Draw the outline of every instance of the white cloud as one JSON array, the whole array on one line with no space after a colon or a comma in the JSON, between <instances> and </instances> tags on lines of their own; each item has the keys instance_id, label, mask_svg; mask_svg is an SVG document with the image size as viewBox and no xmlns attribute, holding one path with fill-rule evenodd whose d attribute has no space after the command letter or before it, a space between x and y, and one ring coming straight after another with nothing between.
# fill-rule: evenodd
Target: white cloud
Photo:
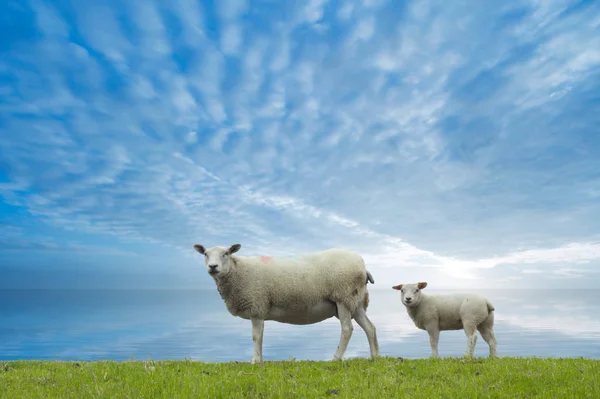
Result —
<instances>
[{"instance_id":1,"label":"white cloud","mask_svg":"<svg viewBox=\"0 0 600 399\"><path fill-rule=\"evenodd\" d=\"M223 52L228 55L233 55L237 54L239 50L242 43L242 37L241 26L237 24L228 24L224 26L221 38L221 47Z\"/></svg>"},{"instance_id":2,"label":"white cloud","mask_svg":"<svg viewBox=\"0 0 600 399\"><path fill-rule=\"evenodd\" d=\"M238 18L242 15L248 11L249 7L247 0L223 0L216 3L218 12L221 18L225 20L233 20Z\"/></svg>"},{"instance_id":3,"label":"white cloud","mask_svg":"<svg viewBox=\"0 0 600 399\"><path fill-rule=\"evenodd\" d=\"M166 4L172 8L182 22L182 26L186 33L187 41L191 44L196 44L199 38L205 38L205 14L201 3L194 0L174 0Z\"/></svg>"},{"instance_id":4,"label":"white cloud","mask_svg":"<svg viewBox=\"0 0 600 399\"><path fill-rule=\"evenodd\" d=\"M338 9L337 14L338 18L344 21L346 21L350 19L353 13L355 7L353 3L349 1L347 1L342 4Z\"/></svg>"},{"instance_id":5,"label":"white cloud","mask_svg":"<svg viewBox=\"0 0 600 399\"><path fill-rule=\"evenodd\" d=\"M589 272L590 271L581 269L565 268L561 268L561 269L554 271L554 274L562 278L580 278L589 273Z\"/></svg>"},{"instance_id":6,"label":"white cloud","mask_svg":"<svg viewBox=\"0 0 600 399\"><path fill-rule=\"evenodd\" d=\"M521 273L526 274L542 274L543 272L543 270L537 269L525 269L521 270Z\"/></svg>"},{"instance_id":7,"label":"white cloud","mask_svg":"<svg viewBox=\"0 0 600 399\"><path fill-rule=\"evenodd\" d=\"M279 31L276 35L280 38L274 43L275 48L270 65L270 69L274 72L279 72L285 70L289 66L290 60L290 43L288 35L285 31Z\"/></svg>"},{"instance_id":8,"label":"white cloud","mask_svg":"<svg viewBox=\"0 0 600 399\"><path fill-rule=\"evenodd\" d=\"M545 263L555 262L584 263L600 258L600 243L590 242L592 243L571 243L557 248L531 249L509 254L507 256L496 258L495 261L499 264L518 264Z\"/></svg>"},{"instance_id":9,"label":"white cloud","mask_svg":"<svg viewBox=\"0 0 600 399\"><path fill-rule=\"evenodd\" d=\"M597 125L589 98L598 86L592 77L600 61L592 11L560 14L566 3L535 3L536 14L514 20L511 26L496 29L494 23L505 8L416 1L403 11L386 1L340 2L330 14L328 2L319 0L299 5L231 0L216 3L217 21L208 21L210 12L197 3L182 0L165 7L150 3L107 7L75 5L76 22L68 20L57 4L37 9L38 28L47 34L41 39L10 48L0 65L15 83L3 91L0 109L7 117L0 143L0 156L8 166L0 184L2 197L53 224L84 233L100 233L188 250L190 240L243 241L246 250L292 252L336 245L358 249L383 279L431 277L442 283L469 284L493 278L509 283L590 276L592 263L600 259L599 239L591 221L600 217L591 177L599 165L594 156L595 142L580 132ZM70 43L66 32L79 32L82 42ZM270 20L270 14L292 16Z\"/></svg>"},{"instance_id":10,"label":"white cloud","mask_svg":"<svg viewBox=\"0 0 600 399\"><path fill-rule=\"evenodd\" d=\"M37 23L42 33L48 36L53 37L68 38L68 29L65 23L55 10L38 1L34 1L36 11Z\"/></svg>"},{"instance_id":11,"label":"white cloud","mask_svg":"<svg viewBox=\"0 0 600 399\"><path fill-rule=\"evenodd\" d=\"M372 16L362 18L358 24L357 24L355 29L350 40L352 42L359 41L369 41L375 33L375 18Z\"/></svg>"},{"instance_id":12,"label":"white cloud","mask_svg":"<svg viewBox=\"0 0 600 399\"><path fill-rule=\"evenodd\" d=\"M133 15L138 29L142 32L141 36L142 40L142 50L148 58L161 57L169 56L172 52L171 45L168 40L163 22L161 16L156 8L151 2L141 1L135 3L135 11Z\"/></svg>"},{"instance_id":13,"label":"white cloud","mask_svg":"<svg viewBox=\"0 0 600 399\"><path fill-rule=\"evenodd\" d=\"M308 4L304 7L304 15L305 21L312 24L316 23L323 18L324 12L324 8L328 1L326 0L309 0Z\"/></svg>"},{"instance_id":14,"label":"white cloud","mask_svg":"<svg viewBox=\"0 0 600 399\"><path fill-rule=\"evenodd\" d=\"M385 4L388 0L363 0L363 3L365 7L370 8L379 7Z\"/></svg>"},{"instance_id":15,"label":"white cloud","mask_svg":"<svg viewBox=\"0 0 600 399\"><path fill-rule=\"evenodd\" d=\"M198 139L198 135L197 132L193 131L192 131L188 133L186 137L186 141L189 143L196 143Z\"/></svg>"},{"instance_id":16,"label":"white cloud","mask_svg":"<svg viewBox=\"0 0 600 399\"><path fill-rule=\"evenodd\" d=\"M93 8L82 7L83 3L74 5L78 16L77 25L87 45L100 52L106 56L122 73L127 73L129 70L128 60L125 55L130 53L133 49L131 42L125 36L121 27L118 23L114 15L114 11L107 7L103 6L96 6Z\"/></svg>"}]
</instances>

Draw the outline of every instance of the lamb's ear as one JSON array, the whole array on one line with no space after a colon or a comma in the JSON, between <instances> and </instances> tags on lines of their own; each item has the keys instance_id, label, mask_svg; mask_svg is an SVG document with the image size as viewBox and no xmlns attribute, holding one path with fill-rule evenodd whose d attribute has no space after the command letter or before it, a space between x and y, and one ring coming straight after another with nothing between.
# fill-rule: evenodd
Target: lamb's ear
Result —
<instances>
[{"instance_id":1,"label":"lamb's ear","mask_svg":"<svg viewBox=\"0 0 600 399\"><path fill-rule=\"evenodd\" d=\"M393 286L392 288L395 290L401 290L401 289L403 285L404 284L400 284L400 285Z\"/></svg>"},{"instance_id":2,"label":"lamb's ear","mask_svg":"<svg viewBox=\"0 0 600 399\"><path fill-rule=\"evenodd\" d=\"M240 244L235 244L231 245L228 251L229 254L232 254L240 250L241 246Z\"/></svg>"},{"instance_id":3,"label":"lamb's ear","mask_svg":"<svg viewBox=\"0 0 600 399\"><path fill-rule=\"evenodd\" d=\"M204 255L206 250L204 246L199 244L195 244L194 247L195 250L201 254Z\"/></svg>"},{"instance_id":4,"label":"lamb's ear","mask_svg":"<svg viewBox=\"0 0 600 399\"><path fill-rule=\"evenodd\" d=\"M422 289L426 288L427 284L427 282L419 282L418 284L418 288L421 289Z\"/></svg>"}]
</instances>

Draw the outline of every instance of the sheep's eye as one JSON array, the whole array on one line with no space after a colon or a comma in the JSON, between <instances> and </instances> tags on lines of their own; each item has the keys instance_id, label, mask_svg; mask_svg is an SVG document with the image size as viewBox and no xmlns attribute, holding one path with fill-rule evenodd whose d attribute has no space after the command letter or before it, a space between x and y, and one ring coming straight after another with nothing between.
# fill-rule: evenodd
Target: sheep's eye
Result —
<instances>
[{"instance_id":1,"label":"sheep's eye","mask_svg":"<svg viewBox=\"0 0 600 399\"><path fill-rule=\"evenodd\" d=\"M418 293L419 292L418 288L416 291L415 289L415 293Z\"/></svg>"}]
</instances>

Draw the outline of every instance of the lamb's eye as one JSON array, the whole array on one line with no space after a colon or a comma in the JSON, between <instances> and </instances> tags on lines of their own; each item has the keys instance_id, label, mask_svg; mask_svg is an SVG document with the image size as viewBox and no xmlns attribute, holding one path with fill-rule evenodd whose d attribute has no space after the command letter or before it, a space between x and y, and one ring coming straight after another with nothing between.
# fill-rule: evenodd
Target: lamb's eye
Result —
<instances>
[{"instance_id":1,"label":"lamb's eye","mask_svg":"<svg viewBox=\"0 0 600 399\"><path fill-rule=\"evenodd\" d=\"M416 291L415 289L415 293L418 293L419 292L418 288Z\"/></svg>"}]
</instances>

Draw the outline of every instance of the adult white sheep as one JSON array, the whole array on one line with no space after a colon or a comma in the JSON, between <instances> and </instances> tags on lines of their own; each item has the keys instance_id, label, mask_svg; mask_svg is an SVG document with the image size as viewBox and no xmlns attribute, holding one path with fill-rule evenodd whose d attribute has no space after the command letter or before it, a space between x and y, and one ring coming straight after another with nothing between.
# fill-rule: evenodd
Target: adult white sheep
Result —
<instances>
[{"instance_id":1,"label":"adult white sheep","mask_svg":"<svg viewBox=\"0 0 600 399\"><path fill-rule=\"evenodd\" d=\"M490 301L484 297L472 294L436 295L427 295L421 292L427 285L426 281L415 284L402 284L391 287L401 291L401 301L405 306L410 317L417 328L428 331L433 357L439 357L438 351L439 331L464 329L467 339L467 346L466 357L472 357L477 339L477 329L488 345L490 357L496 357L497 343L494 332L494 307Z\"/></svg>"},{"instance_id":2,"label":"adult white sheep","mask_svg":"<svg viewBox=\"0 0 600 399\"><path fill-rule=\"evenodd\" d=\"M253 363L262 362L262 345L265 320L272 320L284 323L300 325L317 323L335 316L341 321L341 335L338 347L334 355L334 360L341 360L345 352L353 331L352 318L356 321L367 335L371 357L379 356L379 348L375 327L366 314L369 299L366 284L374 281L371 275L366 269L363 258L356 253L341 249L331 249L295 257L244 256L232 255L241 249L241 244L234 244L229 247L217 246L207 249L203 245L195 244L194 249L205 257L205 262L208 273L212 276L229 312L234 315L251 321L254 346Z\"/></svg>"}]
</instances>

